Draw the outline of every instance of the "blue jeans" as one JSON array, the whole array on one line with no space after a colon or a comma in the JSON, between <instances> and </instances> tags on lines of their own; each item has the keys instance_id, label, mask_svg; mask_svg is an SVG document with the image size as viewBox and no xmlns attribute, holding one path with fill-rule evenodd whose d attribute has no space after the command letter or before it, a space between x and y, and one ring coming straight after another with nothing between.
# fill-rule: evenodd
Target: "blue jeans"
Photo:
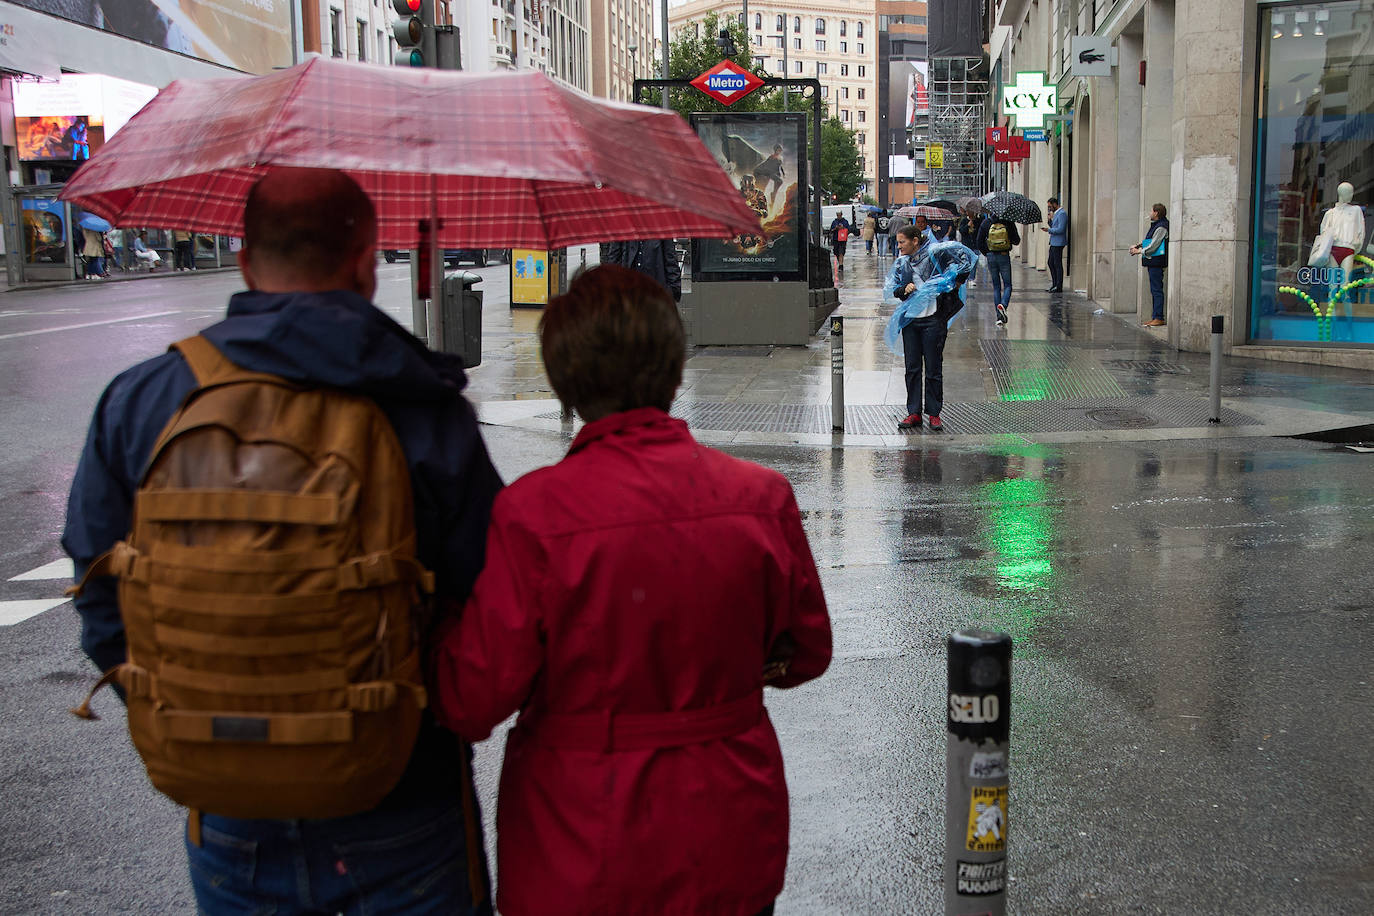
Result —
<instances>
[{"instance_id":1,"label":"blue jeans","mask_svg":"<svg viewBox=\"0 0 1374 916\"><path fill-rule=\"evenodd\" d=\"M192 883L201 916L299 916L340 913L349 916L421 916L453 914L490 916L485 860L481 864L484 885L482 904L474 906L470 889L463 813L458 805L436 800L432 806L379 810L336 819L299 821L241 820L203 814L201 846L186 842Z\"/></svg>"},{"instance_id":2,"label":"blue jeans","mask_svg":"<svg viewBox=\"0 0 1374 916\"><path fill-rule=\"evenodd\" d=\"M1012 290L1011 255L1007 252L990 252L986 255L988 266L992 280L994 296L994 304L1005 307L1009 306Z\"/></svg>"},{"instance_id":3,"label":"blue jeans","mask_svg":"<svg viewBox=\"0 0 1374 916\"><path fill-rule=\"evenodd\" d=\"M1164 267L1152 267L1146 267L1152 299L1152 320L1164 320Z\"/></svg>"},{"instance_id":4,"label":"blue jeans","mask_svg":"<svg viewBox=\"0 0 1374 916\"><path fill-rule=\"evenodd\" d=\"M947 324L936 317L916 318L902 328L902 334L908 415L920 415L922 411L922 376L924 372L924 413L930 416L939 416L943 405L943 377L942 372L943 352L947 337Z\"/></svg>"}]
</instances>

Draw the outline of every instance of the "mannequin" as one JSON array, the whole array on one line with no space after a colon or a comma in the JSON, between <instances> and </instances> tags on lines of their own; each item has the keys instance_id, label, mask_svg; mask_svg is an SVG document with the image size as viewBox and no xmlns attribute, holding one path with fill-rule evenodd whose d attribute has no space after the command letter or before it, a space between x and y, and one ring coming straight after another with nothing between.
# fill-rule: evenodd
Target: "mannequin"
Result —
<instances>
[{"instance_id":1,"label":"mannequin","mask_svg":"<svg viewBox=\"0 0 1374 916\"><path fill-rule=\"evenodd\" d=\"M1362 251L1365 240L1365 229L1363 209L1352 203L1354 188L1350 182L1341 182L1337 187L1338 203L1323 216L1320 230L1321 234L1330 234L1333 240L1331 258L1344 272L1348 279L1355 263L1354 256Z\"/></svg>"}]
</instances>

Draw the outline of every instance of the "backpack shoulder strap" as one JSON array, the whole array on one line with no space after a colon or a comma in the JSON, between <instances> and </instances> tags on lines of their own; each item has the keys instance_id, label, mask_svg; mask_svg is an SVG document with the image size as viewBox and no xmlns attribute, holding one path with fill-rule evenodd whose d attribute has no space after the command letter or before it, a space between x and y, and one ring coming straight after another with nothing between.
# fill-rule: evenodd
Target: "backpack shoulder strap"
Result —
<instances>
[{"instance_id":1,"label":"backpack shoulder strap","mask_svg":"<svg viewBox=\"0 0 1374 916\"><path fill-rule=\"evenodd\" d=\"M181 353L195 377L198 387L202 388L231 381L244 381L257 380L281 382L278 377L263 373L257 373L242 369L228 359L204 335L196 335L176 342L170 347Z\"/></svg>"}]
</instances>

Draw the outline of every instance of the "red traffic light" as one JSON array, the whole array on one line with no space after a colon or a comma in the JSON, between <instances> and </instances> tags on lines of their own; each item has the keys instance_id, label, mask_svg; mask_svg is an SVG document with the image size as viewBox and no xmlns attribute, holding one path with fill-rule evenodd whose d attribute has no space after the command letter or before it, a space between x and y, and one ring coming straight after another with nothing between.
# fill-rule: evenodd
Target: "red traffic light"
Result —
<instances>
[{"instance_id":1,"label":"red traffic light","mask_svg":"<svg viewBox=\"0 0 1374 916\"><path fill-rule=\"evenodd\" d=\"M393 7L398 14L405 15L419 14L424 0L393 0Z\"/></svg>"}]
</instances>

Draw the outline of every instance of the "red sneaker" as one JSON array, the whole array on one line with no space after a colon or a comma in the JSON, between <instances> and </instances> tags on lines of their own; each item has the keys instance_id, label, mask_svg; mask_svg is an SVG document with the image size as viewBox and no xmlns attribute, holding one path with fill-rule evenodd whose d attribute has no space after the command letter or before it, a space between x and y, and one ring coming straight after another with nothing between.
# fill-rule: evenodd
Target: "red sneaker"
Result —
<instances>
[{"instance_id":1,"label":"red sneaker","mask_svg":"<svg viewBox=\"0 0 1374 916\"><path fill-rule=\"evenodd\" d=\"M903 429L919 428L922 423L921 414L911 414L904 419L898 421L898 426Z\"/></svg>"},{"instance_id":2,"label":"red sneaker","mask_svg":"<svg viewBox=\"0 0 1374 916\"><path fill-rule=\"evenodd\" d=\"M928 422L931 429L935 431L941 431L943 428L943 424L939 415L932 415L928 417Z\"/></svg>"}]
</instances>

